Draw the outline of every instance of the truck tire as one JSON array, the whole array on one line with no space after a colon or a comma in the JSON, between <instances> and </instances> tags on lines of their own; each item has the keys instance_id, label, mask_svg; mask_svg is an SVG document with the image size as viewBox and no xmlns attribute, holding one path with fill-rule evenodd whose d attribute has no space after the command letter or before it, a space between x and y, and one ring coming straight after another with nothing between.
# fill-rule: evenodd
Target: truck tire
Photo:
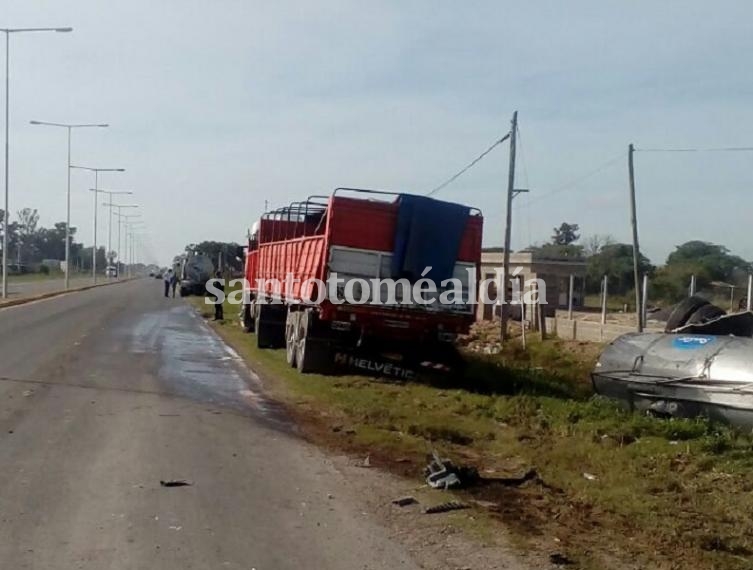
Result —
<instances>
[{"instance_id":1,"label":"truck tire","mask_svg":"<svg viewBox=\"0 0 753 570\"><path fill-rule=\"evenodd\" d=\"M271 331L268 323L263 320L262 319L261 311L257 311L254 328L256 333L257 348L272 348L271 335Z\"/></svg>"},{"instance_id":2,"label":"truck tire","mask_svg":"<svg viewBox=\"0 0 753 570\"><path fill-rule=\"evenodd\" d=\"M716 319L722 316L726 315L726 311L710 303L702 306L694 312L686 322L686 324L702 324Z\"/></svg>"},{"instance_id":3,"label":"truck tire","mask_svg":"<svg viewBox=\"0 0 753 570\"><path fill-rule=\"evenodd\" d=\"M292 367L297 367L297 351L298 337L299 317L300 313L291 311L288 314L286 322L286 362Z\"/></svg>"},{"instance_id":4,"label":"truck tire","mask_svg":"<svg viewBox=\"0 0 753 570\"><path fill-rule=\"evenodd\" d=\"M315 317L314 313L308 312L301 313L298 320L297 337L295 356L296 366L299 372L303 374L314 373L322 373L327 371L328 357L327 343L324 339L316 338L312 333Z\"/></svg>"},{"instance_id":5,"label":"truck tire","mask_svg":"<svg viewBox=\"0 0 753 570\"><path fill-rule=\"evenodd\" d=\"M665 332L669 333L680 327L684 326L693 313L703 306L710 304L707 300L697 296L691 296L678 303L671 312L666 324Z\"/></svg>"},{"instance_id":6,"label":"truck tire","mask_svg":"<svg viewBox=\"0 0 753 570\"><path fill-rule=\"evenodd\" d=\"M255 326L254 320L251 316L251 312L250 305L244 304L241 311L241 326L244 332L249 333L254 332Z\"/></svg>"},{"instance_id":7,"label":"truck tire","mask_svg":"<svg viewBox=\"0 0 753 570\"><path fill-rule=\"evenodd\" d=\"M257 304L255 308L256 309L255 330L257 337L257 348L277 348L285 346L285 329L284 308L279 305Z\"/></svg>"},{"instance_id":8,"label":"truck tire","mask_svg":"<svg viewBox=\"0 0 753 570\"><path fill-rule=\"evenodd\" d=\"M186 297L188 294L188 292L186 288L182 286L180 288L180 296L182 297Z\"/></svg>"}]
</instances>

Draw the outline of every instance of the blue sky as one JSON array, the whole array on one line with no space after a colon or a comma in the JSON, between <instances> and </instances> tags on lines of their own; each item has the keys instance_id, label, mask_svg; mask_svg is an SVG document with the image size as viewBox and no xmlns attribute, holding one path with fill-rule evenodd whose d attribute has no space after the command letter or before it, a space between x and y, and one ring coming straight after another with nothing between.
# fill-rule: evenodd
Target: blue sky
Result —
<instances>
[{"instance_id":1,"label":"blue sky","mask_svg":"<svg viewBox=\"0 0 753 570\"><path fill-rule=\"evenodd\" d=\"M73 161L84 165L127 168L126 174L102 175L101 187L134 189L150 232L151 252L164 263L189 242L206 239L241 240L267 200L276 206L339 186L373 187L424 193L448 178L508 130L512 110L520 111L521 152L517 183L532 190L516 200L513 247L546 241L562 220L580 224L583 235L610 234L620 240L629 240L626 156L628 142L640 147L753 146L753 75L751 71L753 3L737 2L431 2L141 1L118 2L9 0L0 13L0 26L74 26L74 33L12 37L11 52L11 212L28 205L39 209L44 223L65 219L65 132L28 125L30 119L65 122L110 122L111 129L74 133ZM642 246L653 262L661 262L675 245L693 238L723 243L740 255L753 260L748 218L753 202L753 153L636 154L639 220ZM508 149L504 144L437 197L474 204L485 212L485 245L501 243ZM73 222L88 243L92 233L91 174L73 173ZM569 185L615 157L612 164L575 185ZM100 223L99 243L106 237L106 226Z\"/></svg>"}]
</instances>

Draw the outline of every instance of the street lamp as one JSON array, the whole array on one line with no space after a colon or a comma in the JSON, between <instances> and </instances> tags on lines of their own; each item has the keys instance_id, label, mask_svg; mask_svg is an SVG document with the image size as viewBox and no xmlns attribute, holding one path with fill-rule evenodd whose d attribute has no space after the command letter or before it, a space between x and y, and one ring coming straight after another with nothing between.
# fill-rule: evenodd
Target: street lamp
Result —
<instances>
[{"instance_id":1,"label":"street lamp","mask_svg":"<svg viewBox=\"0 0 753 570\"><path fill-rule=\"evenodd\" d=\"M130 278L133 274L132 268L135 263L135 236L143 235L143 231L146 226L144 221L139 220L125 223L126 227L126 248L128 264L127 275Z\"/></svg>"},{"instance_id":2,"label":"street lamp","mask_svg":"<svg viewBox=\"0 0 753 570\"><path fill-rule=\"evenodd\" d=\"M128 236L128 230L133 225L142 222L135 218L140 218L140 214L133 214L129 215L119 215L119 221L123 220L125 244L125 253L123 257L124 263L124 268L126 271L126 276L130 278L130 256ZM120 226L119 228L119 238L120 236ZM120 256L120 250L119 252L119 258Z\"/></svg>"},{"instance_id":3,"label":"street lamp","mask_svg":"<svg viewBox=\"0 0 753 570\"><path fill-rule=\"evenodd\" d=\"M65 289L69 288L70 258L70 182L71 160L71 132L73 128L101 128L108 127L108 124L70 124L47 122L33 120L29 122L33 125L37 125L67 128L68 156L67 183L66 233L65 252Z\"/></svg>"},{"instance_id":4,"label":"street lamp","mask_svg":"<svg viewBox=\"0 0 753 570\"><path fill-rule=\"evenodd\" d=\"M111 192L106 192L98 189L98 176L99 172L123 172L126 170L122 168L96 168L72 165L69 168L89 171L95 173L95 188L89 190L94 192L94 212L93 235L92 266L92 274L93 284L96 284L97 279L96 274L97 233L97 221L98 199L98 193L105 193L130 194L132 193L127 191Z\"/></svg>"},{"instance_id":5,"label":"street lamp","mask_svg":"<svg viewBox=\"0 0 753 570\"><path fill-rule=\"evenodd\" d=\"M2 273L2 297L7 299L7 261L8 239L9 207L9 101L10 97L9 80L9 69L10 59L9 55L10 43L10 35L16 33L39 32L71 32L72 28L67 27L63 28L0 28L0 32L4 33L6 37L6 70L5 93L5 180L4 203L3 232Z\"/></svg>"},{"instance_id":6,"label":"street lamp","mask_svg":"<svg viewBox=\"0 0 753 570\"><path fill-rule=\"evenodd\" d=\"M117 264L118 270L120 265L121 257L120 241L121 231L121 218L125 216L122 214L121 209L126 208L137 208L140 206L133 204L127 205L117 204L110 202L108 203L103 203L104 206L109 206L112 208L117 208L118 224L118 237Z\"/></svg>"}]
</instances>

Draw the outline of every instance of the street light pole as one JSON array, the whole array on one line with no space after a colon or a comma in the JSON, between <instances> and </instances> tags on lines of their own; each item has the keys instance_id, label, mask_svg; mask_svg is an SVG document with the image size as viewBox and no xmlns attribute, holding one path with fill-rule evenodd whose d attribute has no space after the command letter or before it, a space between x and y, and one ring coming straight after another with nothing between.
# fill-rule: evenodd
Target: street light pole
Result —
<instances>
[{"instance_id":1,"label":"street light pole","mask_svg":"<svg viewBox=\"0 0 753 570\"><path fill-rule=\"evenodd\" d=\"M5 157L4 172L5 176L4 199L2 263L2 298L7 298L8 293L7 286L7 265L9 210L9 97L10 93L9 84L9 78L10 74L9 65L10 34L15 33L40 32L71 32L73 28L67 27L65 28L0 28L0 32L4 33L6 37L6 49L5 68L6 72L5 85Z\"/></svg>"},{"instance_id":2,"label":"street light pole","mask_svg":"<svg viewBox=\"0 0 753 570\"><path fill-rule=\"evenodd\" d=\"M67 197L66 201L67 207L65 245L65 290L69 289L70 263L70 187L71 155L71 132L73 128L104 128L110 126L107 124L70 124L46 122L33 120L29 122L33 125L51 126L54 127L66 128L68 136L68 157L67 180Z\"/></svg>"},{"instance_id":3,"label":"street light pole","mask_svg":"<svg viewBox=\"0 0 753 570\"><path fill-rule=\"evenodd\" d=\"M118 217L118 239L117 262L116 268L117 266L118 278L120 275L121 251L120 249L121 243L120 244L121 228L121 218L126 216L120 212L122 208L136 208L139 206L134 204L128 205L116 204L112 202L108 203L104 203L105 206L109 206L118 210L116 214Z\"/></svg>"},{"instance_id":4,"label":"street light pole","mask_svg":"<svg viewBox=\"0 0 753 570\"><path fill-rule=\"evenodd\" d=\"M94 192L94 210L93 233L92 267L92 275L93 285L97 282L96 265L97 243L98 192L100 193L98 186L98 176L100 172L123 172L126 170L122 168L95 168L73 165L69 168L84 170L94 172L95 176L95 188L89 190ZM132 192L109 192L110 194L114 193L123 194L129 194Z\"/></svg>"}]
</instances>

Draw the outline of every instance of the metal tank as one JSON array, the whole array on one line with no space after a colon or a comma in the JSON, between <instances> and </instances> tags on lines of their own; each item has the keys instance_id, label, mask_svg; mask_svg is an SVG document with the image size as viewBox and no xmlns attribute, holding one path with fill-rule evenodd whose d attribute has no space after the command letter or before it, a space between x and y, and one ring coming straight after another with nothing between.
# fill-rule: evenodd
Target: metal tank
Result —
<instances>
[{"instance_id":1,"label":"metal tank","mask_svg":"<svg viewBox=\"0 0 753 570\"><path fill-rule=\"evenodd\" d=\"M619 400L631 409L648 411L663 416L689 417L704 416L748 429L753 428L753 338L742 336L684 333L678 334L646 333L632 333L621 336L605 348L592 373L593 386L597 393Z\"/></svg>"}]
</instances>

